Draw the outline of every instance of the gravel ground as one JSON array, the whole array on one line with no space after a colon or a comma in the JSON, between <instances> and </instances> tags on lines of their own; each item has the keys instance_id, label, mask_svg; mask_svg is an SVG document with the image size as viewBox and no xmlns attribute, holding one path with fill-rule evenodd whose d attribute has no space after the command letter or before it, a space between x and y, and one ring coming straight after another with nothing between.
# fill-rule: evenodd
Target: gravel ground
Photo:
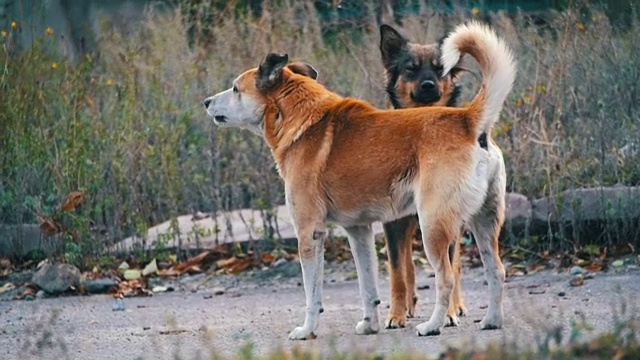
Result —
<instances>
[{"instance_id":1,"label":"gravel ground","mask_svg":"<svg viewBox=\"0 0 640 360\"><path fill-rule=\"evenodd\" d=\"M177 290L144 298L129 298L124 300L125 311L112 311L116 300L108 296L66 297L21 301L0 302L0 359L128 359L209 358L213 354L228 356L251 349L256 354L266 354L279 349L291 350L296 347L328 353L335 350L366 351L385 353L414 351L436 357L447 346L472 345L482 347L493 341L512 341L521 346L535 346L544 329L563 328L563 334L568 334L571 322L585 319L592 328L591 335L610 330L617 316L627 318L638 315L640 288L640 272L636 269L597 274L580 287L569 286L571 275L548 272L509 278L505 293L505 329L481 332L478 324L486 310L488 294L481 269L464 269L463 292L469 313L457 328L445 328L440 336L432 337L416 337L414 326L428 319L434 304L434 279L421 270L418 279L420 299L416 318L410 320L405 329L385 330L376 335L364 336L355 335L355 325L361 316L357 282L351 264L328 265L324 294L325 311L322 316L317 340L294 343L287 340L287 333L304 320L304 296L298 264L292 263L280 266L278 270L261 271L241 276L223 276L210 278L205 275L186 278L171 284ZM388 276L381 276L380 283L382 300L381 317L385 317L388 311L389 287Z\"/></svg>"}]
</instances>

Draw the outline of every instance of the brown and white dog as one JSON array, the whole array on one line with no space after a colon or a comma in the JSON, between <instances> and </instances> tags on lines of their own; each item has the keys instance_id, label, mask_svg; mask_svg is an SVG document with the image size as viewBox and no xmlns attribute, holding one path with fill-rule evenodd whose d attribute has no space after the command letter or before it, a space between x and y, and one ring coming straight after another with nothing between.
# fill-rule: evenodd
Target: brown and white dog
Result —
<instances>
[{"instance_id":1,"label":"brown and white dog","mask_svg":"<svg viewBox=\"0 0 640 360\"><path fill-rule=\"evenodd\" d=\"M458 27L443 43L443 74L448 73L458 62L463 53L470 54L481 66L483 77L483 86L467 108L429 107L395 110L380 110L363 101L342 97L328 90L308 75L315 72L311 66L303 63L288 64L288 55L269 53L258 67L246 71L234 80L232 88L204 100L208 113L217 125L245 128L263 136L268 143L285 186L285 199L296 230L306 298L305 323L288 334L290 339L314 339L322 307L323 245L329 222L345 227L355 259L363 308L363 320L356 325L356 334L376 334L380 329L378 305L377 264L371 223L375 221L387 222L417 213L426 254L436 273L436 304L430 320L417 326L418 335L437 335L444 324L454 282L448 250L463 226L482 208L488 189L489 154L476 143L479 136L490 131L512 86L515 76L515 64L510 51L491 29L475 22ZM504 273L497 242L488 236L478 241L489 286L489 308L481 324L482 328L499 328L503 322L502 306Z\"/></svg>"}]
</instances>

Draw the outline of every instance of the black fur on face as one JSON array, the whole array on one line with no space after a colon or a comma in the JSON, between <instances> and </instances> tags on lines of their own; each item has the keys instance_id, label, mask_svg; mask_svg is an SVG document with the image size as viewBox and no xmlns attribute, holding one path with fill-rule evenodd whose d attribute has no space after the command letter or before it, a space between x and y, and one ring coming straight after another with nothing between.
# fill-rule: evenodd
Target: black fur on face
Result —
<instances>
[{"instance_id":1,"label":"black fur on face","mask_svg":"<svg viewBox=\"0 0 640 360\"><path fill-rule=\"evenodd\" d=\"M390 100L394 108L405 108L425 106L456 106L460 91L454 81L463 69L456 66L450 73L443 77L443 68L440 62L440 48L441 42L423 45L411 43L397 31L388 25L382 25L380 29L381 39L380 48L387 79L386 90Z\"/></svg>"}]
</instances>

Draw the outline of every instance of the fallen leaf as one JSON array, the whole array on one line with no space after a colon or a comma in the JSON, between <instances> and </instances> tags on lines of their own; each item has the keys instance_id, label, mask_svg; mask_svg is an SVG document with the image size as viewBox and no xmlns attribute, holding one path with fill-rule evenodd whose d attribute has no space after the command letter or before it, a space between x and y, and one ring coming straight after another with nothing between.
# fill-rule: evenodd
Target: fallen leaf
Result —
<instances>
[{"instance_id":1,"label":"fallen leaf","mask_svg":"<svg viewBox=\"0 0 640 360\"><path fill-rule=\"evenodd\" d=\"M37 215L38 218L40 223L39 226L41 230L45 237L48 237L56 234L60 232L61 230L59 226L51 219L43 215Z\"/></svg>"},{"instance_id":2,"label":"fallen leaf","mask_svg":"<svg viewBox=\"0 0 640 360\"><path fill-rule=\"evenodd\" d=\"M229 271L234 274L237 274L245 270L252 265L252 260L248 258L246 258L241 261L237 262L229 268Z\"/></svg>"},{"instance_id":3,"label":"fallen leaf","mask_svg":"<svg viewBox=\"0 0 640 360\"><path fill-rule=\"evenodd\" d=\"M223 259L216 261L216 268L223 268L228 267L236 263L239 259L234 256L231 257L226 259Z\"/></svg>"},{"instance_id":4,"label":"fallen leaf","mask_svg":"<svg viewBox=\"0 0 640 360\"><path fill-rule=\"evenodd\" d=\"M182 274L184 272L174 269L175 268L171 268L167 269L164 269L158 270L157 274L160 276L178 276Z\"/></svg>"},{"instance_id":5,"label":"fallen leaf","mask_svg":"<svg viewBox=\"0 0 640 360\"><path fill-rule=\"evenodd\" d=\"M83 200L83 193L79 191L74 191L69 194L64 202L61 207L62 211L73 211Z\"/></svg>"},{"instance_id":6,"label":"fallen leaf","mask_svg":"<svg viewBox=\"0 0 640 360\"><path fill-rule=\"evenodd\" d=\"M261 259L262 257L262 262L267 265L271 264L275 259L275 256L270 253L266 253L266 252L262 254Z\"/></svg>"},{"instance_id":7,"label":"fallen leaf","mask_svg":"<svg viewBox=\"0 0 640 360\"><path fill-rule=\"evenodd\" d=\"M129 264L125 261L123 261L118 267L119 270L125 270L129 269Z\"/></svg>"},{"instance_id":8,"label":"fallen leaf","mask_svg":"<svg viewBox=\"0 0 640 360\"><path fill-rule=\"evenodd\" d=\"M601 271L603 265L595 262L592 262L592 263L585 267L584 269L590 272L597 272Z\"/></svg>"},{"instance_id":9,"label":"fallen leaf","mask_svg":"<svg viewBox=\"0 0 640 360\"><path fill-rule=\"evenodd\" d=\"M146 276L150 274L157 273L158 269L157 264L157 262L155 258L143 269L142 274L144 276Z\"/></svg>"},{"instance_id":10,"label":"fallen leaf","mask_svg":"<svg viewBox=\"0 0 640 360\"><path fill-rule=\"evenodd\" d=\"M0 287L0 294L5 292L16 288L16 286L12 283L7 283Z\"/></svg>"},{"instance_id":11,"label":"fallen leaf","mask_svg":"<svg viewBox=\"0 0 640 360\"><path fill-rule=\"evenodd\" d=\"M188 268L194 265L198 264L204 260L210 253L209 251L205 251L200 254L196 256L192 257L181 263L174 266L175 270L183 271Z\"/></svg>"},{"instance_id":12,"label":"fallen leaf","mask_svg":"<svg viewBox=\"0 0 640 360\"><path fill-rule=\"evenodd\" d=\"M125 270L123 275L124 279L129 280L133 280L137 279L141 277L142 273L140 270L136 269L127 269L129 270Z\"/></svg>"}]
</instances>

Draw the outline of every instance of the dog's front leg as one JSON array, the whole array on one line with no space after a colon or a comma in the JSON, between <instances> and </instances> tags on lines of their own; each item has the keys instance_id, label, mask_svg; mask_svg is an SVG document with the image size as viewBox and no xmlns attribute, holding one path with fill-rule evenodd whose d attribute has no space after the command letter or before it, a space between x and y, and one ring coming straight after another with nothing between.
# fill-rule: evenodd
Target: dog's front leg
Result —
<instances>
[{"instance_id":1,"label":"dog's front leg","mask_svg":"<svg viewBox=\"0 0 640 360\"><path fill-rule=\"evenodd\" d=\"M370 225L366 226L357 226L344 228L347 233L352 253L355 261L359 284L360 293L363 304L363 320L356 325L356 334L365 335L378 333L380 329L378 304L380 304L377 281L378 269L378 264L375 249L373 233Z\"/></svg>"},{"instance_id":2,"label":"dog's front leg","mask_svg":"<svg viewBox=\"0 0 640 360\"><path fill-rule=\"evenodd\" d=\"M319 315L323 312L322 301L322 283L324 264L324 240L326 236L326 232L304 227L297 231L299 256L301 264L306 301L306 314L303 326L295 328L289 335L289 340L303 340L314 339L316 336L315 332L319 323Z\"/></svg>"}]
</instances>

